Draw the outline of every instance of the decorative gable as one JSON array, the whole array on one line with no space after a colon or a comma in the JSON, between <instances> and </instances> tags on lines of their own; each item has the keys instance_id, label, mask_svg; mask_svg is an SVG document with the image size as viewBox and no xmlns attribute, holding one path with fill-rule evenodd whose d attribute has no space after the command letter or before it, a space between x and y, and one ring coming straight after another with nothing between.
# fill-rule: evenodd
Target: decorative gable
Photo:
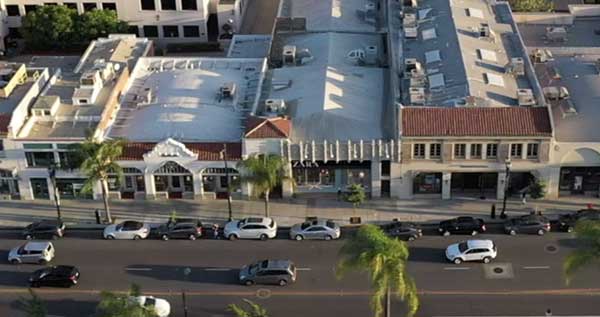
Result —
<instances>
[{"instance_id":1,"label":"decorative gable","mask_svg":"<svg viewBox=\"0 0 600 317\"><path fill-rule=\"evenodd\" d=\"M144 160L158 159L163 158L171 158L192 159L197 160L198 155L186 147L183 143L176 141L171 138L169 138L161 142L157 143L151 151L144 154Z\"/></svg>"},{"instance_id":2,"label":"decorative gable","mask_svg":"<svg viewBox=\"0 0 600 317\"><path fill-rule=\"evenodd\" d=\"M288 138L290 133L291 127L291 123L289 119L280 117L268 118L251 117L249 118L245 135L246 138Z\"/></svg>"}]
</instances>

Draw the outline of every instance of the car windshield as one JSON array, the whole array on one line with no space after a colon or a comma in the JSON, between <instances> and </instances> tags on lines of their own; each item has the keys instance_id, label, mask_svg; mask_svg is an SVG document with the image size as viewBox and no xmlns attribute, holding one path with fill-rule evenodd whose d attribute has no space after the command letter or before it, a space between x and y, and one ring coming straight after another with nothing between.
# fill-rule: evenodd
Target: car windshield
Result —
<instances>
[{"instance_id":1,"label":"car windshield","mask_svg":"<svg viewBox=\"0 0 600 317\"><path fill-rule=\"evenodd\" d=\"M121 230L123 226L122 224L118 224L115 228L117 230Z\"/></svg>"},{"instance_id":2,"label":"car windshield","mask_svg":"<svg viewBox=\"0 0 600 317\"><path fill-rule=\"evenodd\" d=\"M155 306L155 302L156 302L154 298L149 298L147 297L145 302L144 305L144 306L149 307L153 307Z\"/></svg>"},{"instance_id":3,"label":"car windshield","mask_svg":"<svg viewBox=\"0 0 600 317\"><path fill-rule=\"evenodd\" d=\"M309 222L305 222L301 224L301 229L304 230L308 228L311 224Z\"/></svg>"},{"instance_id":4,"label":"car windshield","mask_svg":"<svg viewBox=\"0 0 600 317\"><path fill-rule=\"evenodd\" d=\"M255 273L258 268L258 264L253 264L249 266L249 273L251 274L255 274Z\"/></svg>"},{"instance_id":5,"label":"car windshield","mask_svg":"<svg viewBox=\"0 0 600 317\"><path fill-rule=\"evenodd\" d=\"M468 251L468 246L467 242L462 242L458 244L458 248L461 253L464 253L467 249Z\"/></svg>"},{"instance_id":6,"label":"car windshield","mask_svg":"<svg viewBox=\"0 0 600 317\"><path fill-rule=\"evenodd\" d=\"M246 219L242 219L244 220L240 220L237 224L238 229L239 228L246 223Z\"/></svg>"},{"instance_id":7,"label":"car windshield","mask_svg":"<svg viewBox=\"0 0 600 317\"><path fill-rule=\"evenodd\" d=\"M271 221L269 225L270 228L273 228L275 224L274 220L271 219Z\"/></svg>"}]
</instances>

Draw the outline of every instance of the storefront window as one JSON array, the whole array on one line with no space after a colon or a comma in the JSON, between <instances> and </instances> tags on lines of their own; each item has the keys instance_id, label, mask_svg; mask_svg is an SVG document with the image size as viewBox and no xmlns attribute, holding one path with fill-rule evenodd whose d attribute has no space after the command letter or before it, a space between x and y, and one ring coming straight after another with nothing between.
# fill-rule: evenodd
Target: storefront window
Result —
<instances>
[{"instance_id":1,"label":"storefront window","mask_svg":"<svg viewBox=\"0 0 600 317\"><path fill-rule=\"evenodd\" d=\"M145 184L144 177L143 175L140 175L136 176L136 183L137 191L145 191Z\"/></svg>"},{"instance_id":2,"label":"storefront window","mask_svg":"<svg viewBox=\"0 0 600 317\"><path fill-rule=\"evenodd\" d=\"M315 184L328 186L333 186L335 183L335 169L323 168L295 168L293 172L297 185L315 185Z\"/></svg>"},{"instance_id":3,"label":"storefront window","mask_svg":"<svg viewBox=\"0 0 600 317\"><path fill-rule=\"evenodd\" d=\"M192 192L194 191L193 186L193 178L191 175L187 175L183 177L184 179L184 191L188 192Z\"/></svg>"},{"instance_id":4,"label":"storefront window","mask_svg":"<svg viewBox=\"0 0 600 317\"><path fill-rule=\"evenodd\" d=\"M422 173L415 176L414 181L413 192L416 194L434 194L441 193L441 187L442 173Z\"/></svg>"},{"instance_id":5,"label":"storefront window","mask_svg":"<svg viewBox=\"0 0 600 317\"><path fill-rule=\"evenodd\" d=\"M600 167L563 167L561 169L559 187L561 191L569 191L573 194L582 194L585 192L597 192L600 188Z\"/></svg>"},{"instance_id":6,"label":"storefront window","mask_svg":"<svg viewBox=\"0 0 600 317\"><path fill-rule=\"evenodd\" d=\"M0 194L10 194L10 180L6 179L0 179Z\"/></svg>"},{"instance_id":7,"label":"storefront window","mask_svg":"<svg viewBox=\"0 0 600 317\"><path fill-rule=\"evenodd\" d=\"M203 190L206 192L215 192L215 177L213 176L203 176Z\"/></svg>"},{"instance_id":8,"label":"storefront window","mask_svg":"<svg viewBox=\"0 0 600 317\"><path fill-rule=\"evenodd\" d=\"M155 178L155 187L156 191L161 192L163 192L167 190L168 178L167 176L154 176Z\"/></svg>"}]
</instances>

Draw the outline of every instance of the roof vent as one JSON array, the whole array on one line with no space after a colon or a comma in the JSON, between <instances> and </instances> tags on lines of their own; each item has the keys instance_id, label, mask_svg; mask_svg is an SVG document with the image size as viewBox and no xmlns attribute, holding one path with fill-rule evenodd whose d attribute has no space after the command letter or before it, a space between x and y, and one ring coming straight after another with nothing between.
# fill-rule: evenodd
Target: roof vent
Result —
<instances>
[{"instance_id":1,"label":"roof vent","mask_svg":"<svg viewBox=\"0 0 600 317\"><path fill-rule=\"evenodd\" d=\"M570 95L568 90L566 87L560 86L550 86L548 87L544 87L543 90L544 96L549 100L559 100L568 99Z\"/></svg>"},{"instance_id":2,"label":"roof vent","mask_svg":"<svg viewBox=\"0 0 600 317\"><path fill-rule=\"evenodd\" d=\"M491 38L491 30L488 23L481 23L481 24L478 29L478 35L480 38L484 38L488 39Z\"/></svg>"},{"instance_id":3,"label":"roof vent","mask_svg":"<svg viewBox=\"0 0 600 317\"><path fill-rule=\"evenodd\" d=\"M219 93L221 98L226 99L232 99L235 94L236 88L236 84L233 82L225 82L219 89Z\"/></svg>"},{"instance_id":4,"label":"roof vent","mask_svg":"<svg viewBox=\"0 0 600 317\"><path fill-rule=\"evenodd\" d=\"M286 106L284 99L268 99L266 100L265 101L265 112L270 115L280 115L285 113L287 107Z\"/></svg>"},{"instance_id":5,"label":"roof vent","mask_svg":"<svg viewBox=\"0 0 600 317\"><path fill-rule=\"evenodd\" d=\"M515 76L521 76L525 75L525 69L524 62L523 58L519 57L513 57L515 58L511 58L510 62L506 65L505 69L506 73L509 73L514 75Z\"/></svg>"},{"instance_id":6,"label":"roof vent","mask_svg":"<svg viewBox=\"0 0 600 317\"><path fill-rule=\"evenodd\" d=\"M408 58L406 59L405 60L405 76L408 77L413 77L413 75L423 74L422 64L415 58Z\"/></svg>"},{"instance_id":7,"label":"roof vent","mask_svg":"<svg viewBox=\"0 0 600 317\"><path fill-rule=\"evenodd\" d=\"M530 89L518 89L517 93L518 105L521 106L532 106L536 104L536 101L534 97L533 91Z\"/></svg>"},{"instance_id":8,"label":"roof vent","mask_svg":"<svg viewBox=\"0 0 600 317\"><path fill-rule=\"evenodd\" d=\"M553 55L548 49L534 49L532 53L531 58L533 59L534 63L543 63L554 60Z\"/></svg>"},{"instance_id":9,"label":"roof vent","mask_svg":"<svg viewBox=\"0 0 600 317\"><path fill-rule=\"evenodd\" d=\"M296 65L296 46L294 45L285 45L283 48L282 58L283 60L283 64L286 66L292 66Z\"/></svg>"},{"instance_id":10,"label":"roof vent","mask_svg":"<svg viewBox=\"0 0 600 317\"><path fill-rule=\"evenodd\" d=\"M421 87L410 87L409 90L409 98L410 104L417 105L424 105L426 100L425 99L425 89Z\"/></svg>"},{"instance_id":11,"label":"roof vent","mask_svg":"<svg viewBox=\"0 0 600 317\"><path fill-rule=\"evenodd\" d=\"M414 8L418 7L418 3L417 0L403 0L402 5L403 3L403 7L410 7Z\"/></svg>"}]
</instances>

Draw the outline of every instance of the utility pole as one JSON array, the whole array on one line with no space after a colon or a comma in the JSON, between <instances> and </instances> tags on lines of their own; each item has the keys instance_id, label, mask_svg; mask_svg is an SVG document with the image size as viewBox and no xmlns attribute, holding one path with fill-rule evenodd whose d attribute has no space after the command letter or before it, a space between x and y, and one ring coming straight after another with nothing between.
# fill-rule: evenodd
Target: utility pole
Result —
<instances>
[{"instance_id":1,"label":"utility pole","mask_svg":"<svg viewBox=\"0 0 600 317\"><path fill-rule=\"evenodd\" d=\"M228 220L231 221L233 220L232 213L232 208L231 187L231 180L229 176L229 172L227 160L227 146L224 142L223 146L223 150L220 152L222 160L224 161L225 171L227 182L227 190L228 212Z\"/></svg>"},{"instance_id":2,"label":"utility pole","mask_svg":"<svg viewBox=\"0 0 600 317\"><path fill-rule=\"evenodd\" d=\"M58 165L58 164L53 163L49 166L48 167L48 171L49 177L51 181L53 190L53 195L57 213L57 216L58 220L62 220L60 206L60 199L58 190L56 184L56 169Z\"/></svg>"},{"instance_id":3,"label":"utility pole","mask_svg":"<svg viewBox=\"0 0 600 317\"><path fill-rule=\"evenodd\" d=\"M503 215L505 214L507 198L508 196L508 191L510 179L510 175L511 167L512 163L511 162L510 157L505 160L505 173L506 171L504 186L504 190L503 205L501 214Z\"/></svg>"}]
</instances>

